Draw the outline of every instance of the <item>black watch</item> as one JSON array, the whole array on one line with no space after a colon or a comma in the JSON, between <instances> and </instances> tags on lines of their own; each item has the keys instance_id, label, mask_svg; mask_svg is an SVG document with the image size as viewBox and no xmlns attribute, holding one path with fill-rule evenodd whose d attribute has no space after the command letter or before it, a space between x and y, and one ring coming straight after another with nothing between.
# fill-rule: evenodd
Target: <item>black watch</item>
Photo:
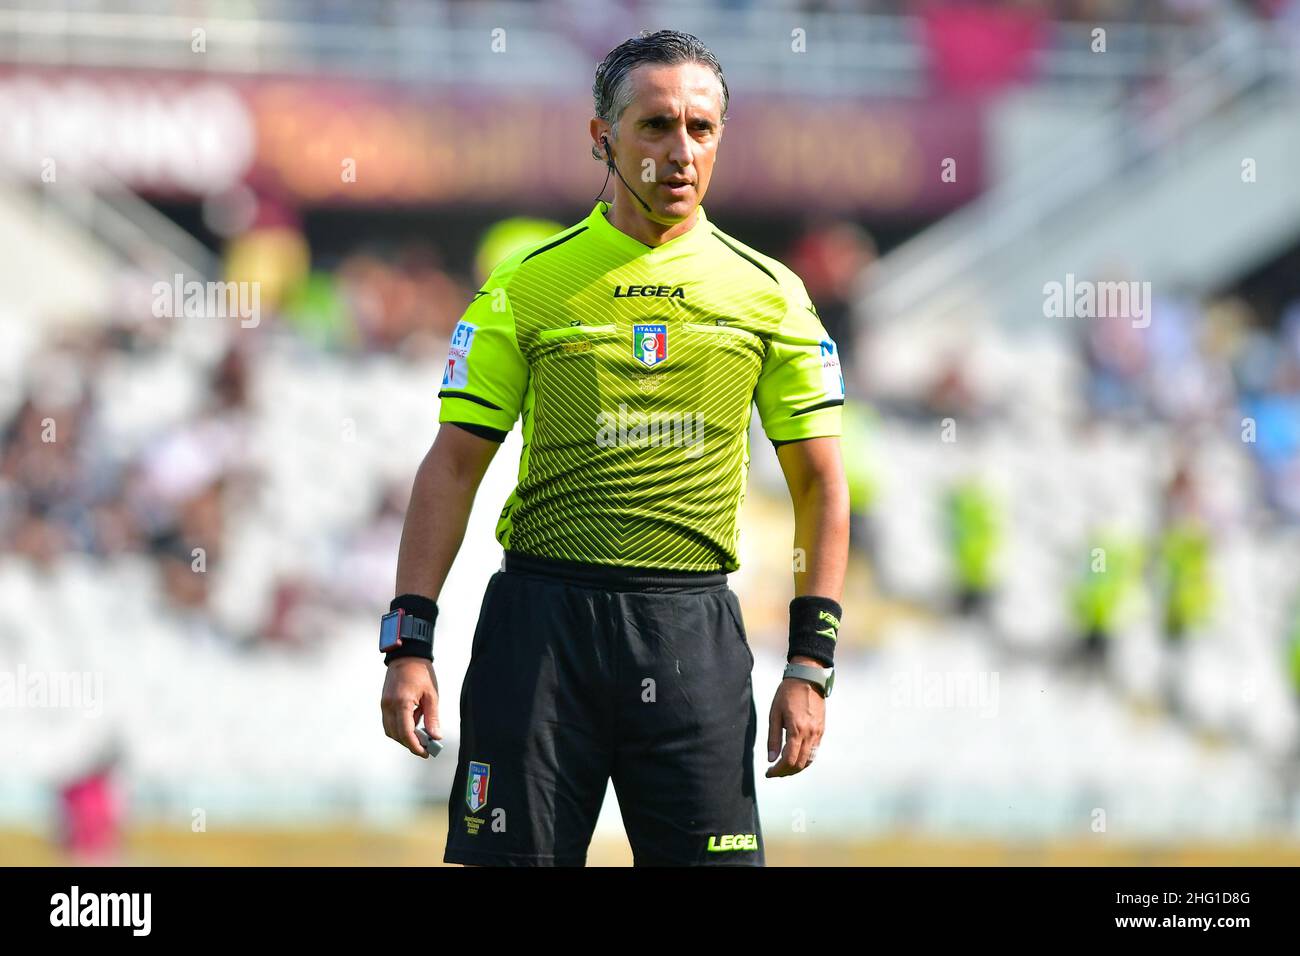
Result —
<instances>
[{"instance_id":1,"label":"black watch","mask_svg":"<svg viewBox=\"0 0 1300 956\"><path fill-rule=\"evenodd\" d=\"M406 648L432 661L433 625L430 621L416 616L402 608L398 608L383 615L381 619L381 628L379 650L385 653L401 648ZM428 647L420 647L421 642Z\"/></svg>"}]
</instances>

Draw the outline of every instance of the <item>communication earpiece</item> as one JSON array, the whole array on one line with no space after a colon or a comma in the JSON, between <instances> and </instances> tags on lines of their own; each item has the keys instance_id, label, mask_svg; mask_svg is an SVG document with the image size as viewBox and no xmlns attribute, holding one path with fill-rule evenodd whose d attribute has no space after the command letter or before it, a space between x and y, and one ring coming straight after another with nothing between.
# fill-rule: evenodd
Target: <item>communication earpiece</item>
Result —
<instances>
[{"instance_id":1,"label":"communication earpiece","mask_svg":"<svg viewBox=\"0 0 1300 956\"><path fill-rule=\"evenodd\" d=\"M652 211L650 206L627 182L617 168L612 158L612 154L607 137L602 134L601 139L605 149L607 169L611 170L617 174L619 179L633 196L648 212ZM608 171L607 173L606 182L608 182Z\"/></svg>"}]
</instances>

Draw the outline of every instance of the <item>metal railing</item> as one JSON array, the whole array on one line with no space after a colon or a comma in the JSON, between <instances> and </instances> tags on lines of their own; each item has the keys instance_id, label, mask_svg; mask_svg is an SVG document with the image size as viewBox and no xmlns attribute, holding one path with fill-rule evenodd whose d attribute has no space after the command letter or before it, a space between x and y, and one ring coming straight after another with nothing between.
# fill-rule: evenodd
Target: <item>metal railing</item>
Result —
<instances>
[{"instance_id":1,"label":"metal railing","mask_svg":"<svg viewBox=\"0 0 1300 956\"><path fill-rule=\"evenodd\" d=\"M583 9L558 2L502 0L461 4L444 0L336 4L295 0L261 0L245 5L214 2L181 13L167 0L93 3L86 0L8 0L8 9L0 10L0 62L244 73L332 74L387 81L563 89L589 83L594 66L608 48L637 29L670 27L695 33L711 45L726 68L732 89L819 96L922 95L931 89L931 69L923 22L915 17L731 7L714 3L659 2L639 9L635 22L589 23ZM1036 82L1086 96L1106 95L1157 69L1161 52L1196 45L1196 33L1186 28L1134 22L1105 24L1111 48L1104 58L1089 53L1092 25L1051 23L1046 26L1046 46L1035 55ZM795 31L802 31L806 53L794 52Z\"/></svg>"},{"instance_id":2,"label":"metal railing","mask_svg":"<svg viewBox=\"0 0 1300 956\"><path fill-rule=\"evenodd\" d=\"M1172 69L1166 78L1173 95L1167 104L1139 117L1129 97L1075 127L1071 135L960 209L886 255L876 264L863 306L864 312L881 321L923 313L937 319L969 307L967 295L971 287L992 288L1025 263L1036 247L1036 239L1054 218L1085 207L1090 197L1129 171L1151 162L1228 104L1237 104L1270 89L1269 81L1286 81L1294 67L1276 41L1250 20L1236 21L1208 47Z\"/></svg>"},{"instance_id":3,"label":"metal railing","mask_svg":"<svg viewBox=\"0 0 1300 956\"><path fill-rule=\"evenodd\" d=\"M217 257L196 238L104 170L98 170L94 187L64 178L46 187L13 179L13 184L27 189L104 244L105 248L121 261L139 266L162 277L179 273L199 281L220 276L220 266Z\"/></svg>"}]
</instances>

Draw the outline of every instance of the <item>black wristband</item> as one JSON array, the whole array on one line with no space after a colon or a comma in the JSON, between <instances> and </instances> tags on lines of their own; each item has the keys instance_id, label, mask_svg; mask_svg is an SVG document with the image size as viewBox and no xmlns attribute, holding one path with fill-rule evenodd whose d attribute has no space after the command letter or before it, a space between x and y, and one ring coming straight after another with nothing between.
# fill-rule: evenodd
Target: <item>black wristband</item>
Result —
<instances>
[{"instance_id":1,"label":"black wristband","mask_svg":"<svg viewBox=\"0 0 1300 956\"><path fill-rule=\"evenodd\" d=\"M438 613L437 603L426 597L415 594L403 594L394 598L390 604L390 612L400 608L413 616L429 622L431 635ZM384 661L386 665L397 659L407 657L418 657L429 661L433 660L432 649L432 642L416 641L412 640L404 643L400 646L386 653Z\"/></svg>"},{"instance_id":2,"label":"black wristband","mask_svg":"<svg viewBox=\"0 0 1300 956\"><path fill-rule=\"evenodd\" d=\"M797 655L806 656L818 661L825 667L832 667L842 612L841 606L833 600L825 597L806 595L792 599L790 606L790 628L787 661Z\"/></svg>"},{"instance_id":3,"label":"black wristband","mask_svg":"<svg viewBox=\"0 0 1300 956\"><path fill-rule=\"evenodd\" d=\"M427 620L432 624L436 621L438 610L436 602L424 596L411 593L400 595L394 598L390 604L390 612L400 608L417 617Z\"/></svg>"}]
</instances>

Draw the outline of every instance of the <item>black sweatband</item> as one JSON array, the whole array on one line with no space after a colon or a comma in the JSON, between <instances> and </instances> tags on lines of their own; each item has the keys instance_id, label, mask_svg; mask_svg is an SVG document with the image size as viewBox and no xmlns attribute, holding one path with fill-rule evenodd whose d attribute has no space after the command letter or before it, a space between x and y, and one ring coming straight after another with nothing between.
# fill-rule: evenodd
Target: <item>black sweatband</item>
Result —
<instances>
[{"instance_id":1,"label":"black sweatband","mask_svg":"<svg viewBox=\"0 0 1300 956\"><path fill-rule=\"evenodd\" d=\"M806 595L792 599L790 606L790 623L788 661L796 655L806 656L818 661L825 667L832 667L842 612L841 606L833 600L825 597Z\"/></svg>"},{"instance_id":2,"label":"black sweatband","mask_svg":"<svg viewBox=\"0 0 1300 956\"><path fill-rule=\"evenodd\" d=\"M437 603L426 597L415 594L403 594L394 598L390 604L390 612L400 608L411 615L429 622L431 632L436 621L438 610ZM407 657L417 657L432 661L432 644L421 641L408 641L386 653L384 661L386 665L397 659Z\"/></svg>"}]
</instances>

